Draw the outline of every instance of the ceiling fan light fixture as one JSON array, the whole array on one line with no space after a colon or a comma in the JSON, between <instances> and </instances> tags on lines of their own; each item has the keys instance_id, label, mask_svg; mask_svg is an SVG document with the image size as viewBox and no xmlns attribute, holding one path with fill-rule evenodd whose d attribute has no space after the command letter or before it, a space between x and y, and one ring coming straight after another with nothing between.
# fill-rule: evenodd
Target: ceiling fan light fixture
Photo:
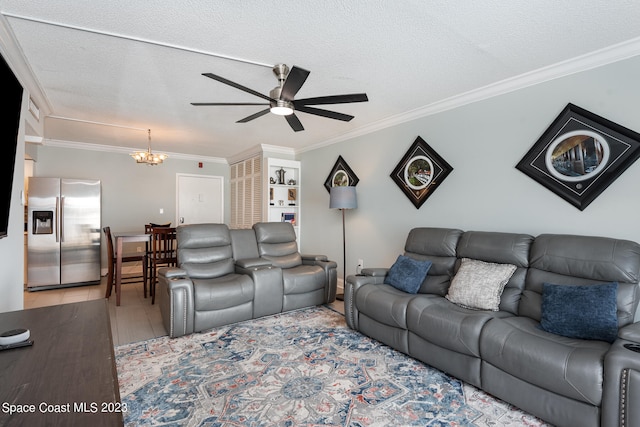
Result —
<instances>
[{"instance_id":1,"label":"ceiling fan light fixture","mask_svg":"<svg viewBox=\"0 0 640 427\"><path fill-rule=\"evenodd\" d=\"M293 114L293 109L286 107L280 106L270 107L270 112L277 115L285 116Z\"/></svg>"},{"instance_id":2,"label":"ceiling fan light fixture","mask_svg":"<svg viewBox=\"0 0 640 427\"><path fill-rule=\"evenodd\" d=\"M294 132L304 131L304 127L294 112L295 111L341 121L347 122L354 118L354 116L324 109L312 107L312 105L341 104L368 101L367 94L361 93L314 97L294 100L296 96L309 75L309 71L296 66L290 69L284 64L278 64L273 67L273 72L278 80L278 86L272 89L268 96L249 88L212 73L202 73L207 77L268 101L268 104L264 103L191 103L197 106L239 106L268 105L268 107L237 121L236 123L246 123L270 113L285 117L288 124Z\"/></svg>"},{"instance_id":3,"label":"ceiling fan light fixture","mask_svg":"<svg viewBox=\"0 0 640 427\"><path fill-rule=\"evenodd\" d=\"M277 100L276 103L271 102L270 112L277 115L284 116L291 115L294 111L292 103L287 101L281 100Z\"/></svg>"}]
</instances>

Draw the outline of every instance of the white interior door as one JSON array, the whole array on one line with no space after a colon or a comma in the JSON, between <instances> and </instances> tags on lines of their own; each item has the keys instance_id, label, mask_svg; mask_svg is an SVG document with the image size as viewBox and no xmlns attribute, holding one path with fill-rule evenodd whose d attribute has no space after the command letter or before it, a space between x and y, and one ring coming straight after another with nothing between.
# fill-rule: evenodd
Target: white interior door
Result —
<instances>
[{"instance_id":1,"label":"white interior door","mask_svg":"<svg viewBox=\"0 0 640 427\"><path fill-rule=\"evenodd\" d=\"M223 177L219 176L212 176L181 174L177 174L177 193L176 224L181 225L186 224L209 223L224 223Z\"/></svg>"}]
</instances>

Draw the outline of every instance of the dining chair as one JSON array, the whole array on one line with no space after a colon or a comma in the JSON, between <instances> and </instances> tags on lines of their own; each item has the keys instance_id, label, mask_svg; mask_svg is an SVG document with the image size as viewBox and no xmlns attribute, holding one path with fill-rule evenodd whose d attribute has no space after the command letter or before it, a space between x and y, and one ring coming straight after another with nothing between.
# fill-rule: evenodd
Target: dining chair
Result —
<instances>
[{"instance_id":1,"label":"dining chair","mask_svg":"<svg viewBox=\"0 0 640 427\"><path fill-rule=\"evenodd\" d=\"M151 253L150 258L151 266L150 291L153 305L155 302L155 291L157 280L157 271L158 267L167 266L176 266L177 262L176 227L151 227L151 239L150 239Z\"/></svg>"},{"instance_id":2,"label":"dining chair","mask_svg":"<svg viewBox=\"0 0 640 427\"><path fill-rule=\"evenodd\" d=\"M147 259L147 278L149 281L149 288L151 293L152 264L151 259L152 253L150 244L151 242L151 237L145 244L145 252ZM171 222L163 224L159 224L150 222L151 223L145 224L145 234L151 234L152 228L157 227L162 227L166 228L171 226Z\"/></svg>"},{"instance_id":3,"label":"dining chair","mask_svg":"<svg viewBox=\"0 0 640 427\"><path fill-rule=\"evenodd\" d=\"M141 262L142 264L142 270L141 274L122 276L121 283L138 283L142 278L144 297L147 298L147 258L146 254L140 252L128 253L122 253L122 263ZM107 226L103 228L107 244L108 263L107 286L105 298L109 298L112 292L112 289L115 284L116 253L110 228L111 227Z\"/></svg>"}]
</instances>

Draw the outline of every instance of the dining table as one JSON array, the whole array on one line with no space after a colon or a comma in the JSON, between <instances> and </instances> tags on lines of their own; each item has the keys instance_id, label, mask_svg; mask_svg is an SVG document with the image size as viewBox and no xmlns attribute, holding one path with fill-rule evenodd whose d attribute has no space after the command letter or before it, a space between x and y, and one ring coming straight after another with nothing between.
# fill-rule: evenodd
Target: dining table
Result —
<instances>
[{"instance_id":1,"label":"dining table","mask_svg":"<svg viewBox=\"0 0 640 427\"><path fill-rule=\"evenodd\" d=\"M120 307L122 271L122 257L124 244L132 242L143 242L150 243L150 234L138 231L132 231L128 232L114 232L112 233L115 240L116 264L115 278L116 294L116 305Z\"/></svg>"}]
</instances>

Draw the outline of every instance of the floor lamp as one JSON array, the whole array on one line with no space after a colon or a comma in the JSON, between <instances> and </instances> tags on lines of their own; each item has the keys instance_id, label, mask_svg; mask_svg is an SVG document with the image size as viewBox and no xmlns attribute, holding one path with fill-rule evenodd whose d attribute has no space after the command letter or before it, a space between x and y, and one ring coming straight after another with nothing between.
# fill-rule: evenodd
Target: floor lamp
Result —
<instances>
[{"instance_id":1,"label":"floor lamp","mask_svg":"<svg viewBox=\"0 0 640 427\"><path fill-rule=\"evenodd\" d=\"M345 209L353 209L357 208L357 203L356 190L355 186L335 186L330 188L330 209L342 209L343 246L343 290L346 285L346 243L345 220ZM335 295L337 300L344 300L344 294Z\"/></svg>"}]
</instances>

